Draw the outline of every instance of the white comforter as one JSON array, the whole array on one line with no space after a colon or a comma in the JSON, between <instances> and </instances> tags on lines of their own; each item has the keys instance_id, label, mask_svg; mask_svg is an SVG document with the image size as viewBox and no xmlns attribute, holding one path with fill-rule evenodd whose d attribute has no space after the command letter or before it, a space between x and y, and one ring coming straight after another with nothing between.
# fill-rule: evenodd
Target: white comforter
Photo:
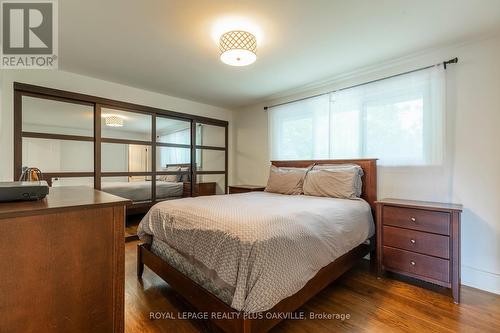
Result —
<instances>
[{"instance_id":1,"label":"white comforter","mask_svg":"<svg viewBox=\"0 0 500 333\"><path fill-rule=\"evenodd\" d=\"M143 219L138 230L139 238L150 243L153 236L163 241L186 257L202 265L215 276L215 280L220 280L234 292L231 306L237 310L253 313L268 310L280 301L301 289L319 270L366 240L374 233L374 225L370 207L365 201L306 196L293 196L259 192L214 196L181 199L155 204Z\"/></svg>"}]
</instances>

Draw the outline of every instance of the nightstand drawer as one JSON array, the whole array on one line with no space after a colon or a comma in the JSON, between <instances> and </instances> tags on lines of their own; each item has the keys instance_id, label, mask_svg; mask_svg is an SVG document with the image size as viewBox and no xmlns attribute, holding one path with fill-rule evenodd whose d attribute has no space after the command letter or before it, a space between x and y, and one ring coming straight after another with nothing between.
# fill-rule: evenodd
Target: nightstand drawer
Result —
<instances>
[{"instance_id":1,"label":"nightstand drawer","mask_svg":"<svg viewBox=\"0 0 500 333\"><path fill-rule=\"evenodd\" d=\"M450 241L448 236L439 235L389 226L383 226L383 239L384 245L397 248L434 256L449 259Z\"/></svg>"},{"instance_id":2,"label":"nightstand drawer","mask_svg":"<svg viewBox=\"0 0 500 333\"><path fill-rule=\"evenodd\" d=\"M450 214L445 212L440 212L421 209L406 208L402 207L385 206L383 210L383 221L384 225L390 225L405 228L429 232L446 235L450 235Z\"/></svg>"},{"instance_id":3,"label":"nightstand drawer","mask_svg":"<svg viewBox=\"0 0 500 333\"><path fill-rule=\"evenodd\" d=\"M450 261L412 252L384 246L383 249L383 264L386 268L405 273L405 272L424 277L448 283L450 280Z\"/></svg>"}]
</instances>

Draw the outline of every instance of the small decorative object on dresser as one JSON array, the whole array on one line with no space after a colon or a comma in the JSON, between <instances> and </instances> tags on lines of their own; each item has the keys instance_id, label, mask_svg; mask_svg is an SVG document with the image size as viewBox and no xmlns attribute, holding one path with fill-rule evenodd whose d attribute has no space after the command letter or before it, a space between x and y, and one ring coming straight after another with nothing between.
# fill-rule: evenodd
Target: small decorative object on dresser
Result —
<instances>
[{"instance_id":1,"label":"small decorative object on dresser","mask_svg":"<svg viewBox=\"0 0 500 333\"><path fill-rule=\"evenodd\" d=\"M392 199L385 199L376 202L377 218L377 257L378 273L382 274L384 270L390 271L446 287L451 288L454 302L459 304L460 298L460 216L463 205Z\"/></svg>"},{"instance_id":2,"label":"small decorative object on dresser","mask_svg":"<svg viewBox=\"0 0 500 333\"><path fill-rule=\"evenodd\" d=\"M265 187L266 186L250 185L232 185L234 186L229 186L229 194L233 194L250 192L259 191L264 191Z\"/></svg>"}]
</instances>

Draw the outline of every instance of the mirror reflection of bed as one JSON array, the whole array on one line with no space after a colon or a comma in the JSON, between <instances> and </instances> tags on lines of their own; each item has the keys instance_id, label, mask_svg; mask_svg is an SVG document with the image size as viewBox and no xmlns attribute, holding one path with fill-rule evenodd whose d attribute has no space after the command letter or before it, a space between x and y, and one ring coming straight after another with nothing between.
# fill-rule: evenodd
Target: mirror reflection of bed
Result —
<instances>
[{"instance_id":1,"label":"mirror reflection of bed","mask_svg":"<svg viewBox=\"0 0 500 333\"><path fill-rule=\"evenodd\" d=\"M156 140L159 145L156 149L155 156L156 163L155 200L159 201L170 200L190 196L190 187L183 185L190 182L191 150L189 146L191 142L191 131L189 122L162 118L158 118L156 122ZM101 184L101 190L118 196L130 199L134 202L127 215L126 240L136 239L136 227L152 200L152 176L136 175L131 175L123 177L103 177ZM151 164L153 163L151 146L129 144L125 146L115 145L103 146L102 165L107 166L112 170L125 170L130 173L148 172L152 170ZM110 166L119 162L120 166ZM150 135L149 130L146 135Z\"/></svg>"},{"instance_id":2,"label":"mirror reflection of bed","mask_svg":"<svg viewBox=\"0 0 500 333\"><path fill-rule=\"evenodd\" d=\"M164 151L160 150L157 155L157 166L156 170L159 172L175 172L179 174L165 174L157 175L156 180L156 200L165 200L182 198L189 195L189 193L184 193L185 188L182 184L190 182L190 163L189 150L187 150L187 154L179 148L172 148L168 151ZM102 156L102 164L107 166L121 164L117 169L126 169L127 172L135 172L139 173L151 170L150 166L151 156L151 148L147 146L128 144L130 145L115 145L108 147ZM110 177L102 177L101 190L131 200L135 203L141 203L151 201L151 176L114 176ZM93 178L85 179L63 178L54 178L52 181L52 186L79 186L84 185L93 187ZM168 163L178 161L182 163Z\"/></svg>"},{"instance_id":3,"label":"mirror reflection of bed","mask_svg":"<svg viewBox=\"0 0 500 333\"><path fill-rule=\"evenodd\" d=\"M175 172L179 174L161 174L156 176L156 200L169 200L183 197L183 182L189 181L188 176L190 169L190 149L185 146L190 144L190 123L185 121L178 121L170 119L158 119L156 133L156 141L160 144L179 146L158 146L155 156L157 172ZM151 172L152 156L151 146L129 144L124 146L111 144L107 146L103 146L102 165L111 170L124 170L131 173ZM146 202L152 200L152 187L151 176L139 175L131 175L124 177L104 177L100 188L106 192L130 199L135 203ZM144 134L150 136L150 130L140 130L130 134L126 137L142 139L136 135ZM149 119L146 120L144 125L149 125ZM119 129L124 132L124 127ZM136 120L136 127L139 127Z\"/></svg>"},{"instance_id":4,"label":"mirror reflection of bed","mask_svg":"<svg viewBox=\"0 0 500 333\"><path fill-rule=\"evenodd\" d=\"M127 208L127 221L132 227L129 233L135 235L134 225L138 225L139 220L155 202L203 195L224 194L226 187L227 167L226 162L227 124L214 119L206 119L170 116L156 110L135 110L133 106L129 109L120 105L92 103L85 101L51 98L31 94L22 97L21 111L22 117L22 159L20 167L36 167L42 170L44 179L53 187L70 186L89 186L130 200L134 203ZM95 114L100 114L100 131L95 131ZM192 180L191 160L195 155L196 175ZM196 142L192 142L191 128L194 123Z\"/></svg>"}]
</instances>

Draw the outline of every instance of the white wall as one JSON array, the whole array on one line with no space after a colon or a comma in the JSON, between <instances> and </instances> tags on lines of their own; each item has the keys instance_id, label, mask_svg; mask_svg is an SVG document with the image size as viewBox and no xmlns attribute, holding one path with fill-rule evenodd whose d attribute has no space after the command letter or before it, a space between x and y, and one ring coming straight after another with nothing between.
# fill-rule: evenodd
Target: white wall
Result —
<instances>
[{"instance_id":1,"label":"white wall","mask_svg":"<svg viewBox=\"0 0 500 333\"><path fill-rule=\"evenodd\" d=\"M144 105L175 111L230 121L229 141L230 157L231 159L232 139L232 111L217 107L135 88L63 71L41 70L0 70L0 145L1 149L0 156L0 181L11 181L13 176L13 82L20 82L97 96ZM229 164L229 176L232 172L232 164L230 159Z\"/></svg>"},{"instance_id":2,"label":"white wall","mask_svg":"<svg viewBox=\"0 0 500 333\"><path fill-rule=\"evenodd\" d=\"M462 220L462 283L500 294L500 67L498 63L500 56L500 34L478 40L426 52L367 68L290 92L286 97L277 97L266 102L242 109L235 113L234 120L235 145L234 156L236 173L233 178L234 183L266 184L269 164L267 114L263 110L263 106L332 90L440 62L457 56L460 63L451 66L447 72L447 99L448 109L455 116L448 121L452 137L451 151L453 158L450 168L440 169L418 168L407 169L379 170L378 198L389 197L456 202L464 205Z\"/></svg>"}]
</instances>

